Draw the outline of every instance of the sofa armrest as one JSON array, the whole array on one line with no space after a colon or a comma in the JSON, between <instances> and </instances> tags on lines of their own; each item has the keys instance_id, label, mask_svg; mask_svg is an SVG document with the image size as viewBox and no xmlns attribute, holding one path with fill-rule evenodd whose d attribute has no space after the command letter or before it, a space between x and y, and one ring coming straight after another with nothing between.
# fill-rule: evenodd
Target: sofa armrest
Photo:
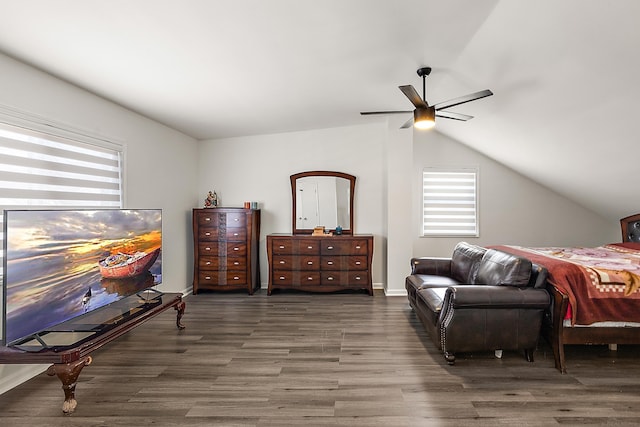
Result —
<instances>
[{"instance_id":1,"label":"sofa armrest","mask_svg":"<svg viewBox=\"0 0 640 427\"><path fill-rule=\"evenodd\" d=\"M439 275L449 277L451 277L451 258L425 257L417 257L411 259L411 274Z\"/></svg>"},{"instance_id":2,"label":"sofa armrest","mask_svg":"<svg viewBox=\"0 0 640 427\"><path fill-rule=\"evenodd\" d=\"M548 277L548 271L546 268L532 262L532 270L531 277L529 283L533 288L542 289L546 288L547 284L546 282Z\"/></svg>"},{"instance_id":3,"label":"sofa armrest","mask_svg":"<svg viewBox=\"0 0 640 427\"><path fill-rule=\"evenodd\" d=\"M535 309L544 309L548 307L550 303L550 297L548 293L545 289L537 289L528 287L524 288L510 286L488 285L463 285L448 288L444 300L443 307L462 308L512 308Z\"/></svg>"},{"instance_id":4,"label":"sofa armrest","mask_svg":"<svg viewBox=\"0 0 640 427\"><path fill-rule=\"evenodd\" d=\"M538 341L544 311L551 301L547 290L524 287L489 285L462 285L447 288L436 327L440 340L439 346L445 354L445 358L449 364L454 364L456 352L488 351L493 350L524 350L528 361L533 361L533 353Z\"/></svg>"}]
</instances>

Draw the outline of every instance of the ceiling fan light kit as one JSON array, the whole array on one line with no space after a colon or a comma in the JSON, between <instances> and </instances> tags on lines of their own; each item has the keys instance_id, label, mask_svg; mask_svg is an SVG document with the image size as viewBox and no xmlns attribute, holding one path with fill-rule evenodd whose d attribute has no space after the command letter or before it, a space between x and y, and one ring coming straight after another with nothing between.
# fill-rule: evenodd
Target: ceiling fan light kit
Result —
<instances>
[{"instance_id":1,"label":"ceiling fan light kit","mask_svg":"<svg viewBox=\"0 0 640 427\"><path fill-rule=\"evenodd\" d=\"M427 108L416 108L413 113L414 115L414 127L421 129L429 129L435 126L435 107L429 107Z\"/></svg>"},{"instance_id":2,"label":"ceiling fan light kit","mask_svg":"<svg viewBox=\"0 0 640 427\"><path fill-rule=\"evenodd\" d=\"M417 70L417 74L422 77L423 83L423 94L421 98L413 86L409 85L399 86L399 88L412 103L416 107L413 113L413 118L409 119L401 128L407 128L413 126L419 129L429 129L435 126L435 116L439 117L461 121L467 121L474 117L464 114L448 111L439 111L489 96L494 95L491 91L487 89L430 106L426 100L426 78L431 72L431 67L422 67ZM361 112L361 115L386 114L398 114L407 113L411 111L378 111L376 112Z\"/></svg>"}]
</instances>

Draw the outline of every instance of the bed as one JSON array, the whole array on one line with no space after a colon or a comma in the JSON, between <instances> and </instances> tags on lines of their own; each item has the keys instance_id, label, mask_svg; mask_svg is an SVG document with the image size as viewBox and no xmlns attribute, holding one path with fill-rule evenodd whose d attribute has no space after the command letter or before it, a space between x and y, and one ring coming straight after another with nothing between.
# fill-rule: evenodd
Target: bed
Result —
<instances>
[{"instance_id":1,"label":"bed","mask_svg":"<svg viewBox=\"0 0 640 427\"><path fill-rule=\"evenodd\" d=\"M623 242L609 244L594 248L532 248L517 246L491 246L494 248L529 258L534 262L547 268L549 272L548 289L551 295L552 303L543 323L543 335L552 346L556 368L562 373L566 373L564 344L607 344L613 349L619 344L640 344L640 213L620 220Z\"/></svg>"}]
</instances>

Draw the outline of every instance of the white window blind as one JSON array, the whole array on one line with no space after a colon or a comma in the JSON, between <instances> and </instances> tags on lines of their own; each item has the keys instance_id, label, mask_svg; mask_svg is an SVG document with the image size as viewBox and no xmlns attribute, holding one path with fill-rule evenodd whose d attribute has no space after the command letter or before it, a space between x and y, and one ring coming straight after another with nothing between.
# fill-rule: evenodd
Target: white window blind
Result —
<instances>
[{"instance_id":1,"label":"white window blind","mask_svg":"<svg viewBox=\"0 0 640 427\"><path fill-rule=\"evenodd\" d=\"M123 147L118 144L92 137L36 120L31 127L24 117L16 118L17 125L10 120L0 120L0 284L4 273L4 209L99 208L121 208L123 199L122 194L122 165ZM0 291L0 307L2 295Z\"/></svg>"},{"instance_id":2,"label":"white window blind","mask_svg":"<svg viewBox=\"0 0 640 427\"><path fill-rule=\"evenodd\" d=\"M423 171L423 222L422 236L478 236L477 205L477 169L462 169L450 170L429 168Z\"/></svg>"}]
</instances>

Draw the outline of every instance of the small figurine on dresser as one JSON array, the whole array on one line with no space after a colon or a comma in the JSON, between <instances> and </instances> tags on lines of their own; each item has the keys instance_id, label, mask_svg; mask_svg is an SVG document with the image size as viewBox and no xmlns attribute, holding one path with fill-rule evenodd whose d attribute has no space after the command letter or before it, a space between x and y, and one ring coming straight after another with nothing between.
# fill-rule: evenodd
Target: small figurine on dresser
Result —
<instances>
[{"instance_id":1,"label":"small figurine on dresser","mask_svg":"<svg viewBox=\"0 0 640 427\"><path fill-rule=\"evenodd\" d=\"M213 208L218 206L218 197L215 191L209 191L207 196L205 200L205 208Z\"/></svg>"}]
</instances>

